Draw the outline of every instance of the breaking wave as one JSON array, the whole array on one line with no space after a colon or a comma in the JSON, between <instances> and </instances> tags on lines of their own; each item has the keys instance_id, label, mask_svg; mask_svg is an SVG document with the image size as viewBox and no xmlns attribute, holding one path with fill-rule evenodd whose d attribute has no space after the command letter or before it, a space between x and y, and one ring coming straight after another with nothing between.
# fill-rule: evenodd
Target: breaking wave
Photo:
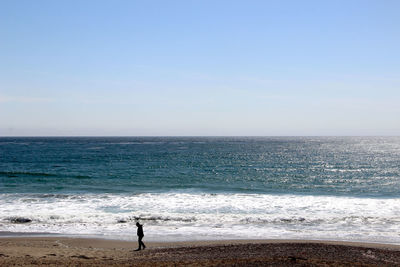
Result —
<instances>
[{"instance_id":1,"label":"breaking wave","mask_svg":"<svg viewBox=\"0 0 400 267\"><path fill-rule=\"evenodd\" d=\"M257 239L286 238L330 239L339 240L400 243L400 214L398 210L400 199L394 198L379 199L323 196L275 195L257 194L149 193L143 194L0 194L0 226L3 231L39 233L47 232L71 235L91 235L123 239L135 239L135 224L137 220L145 224L146 238L152 240L170 240L253 238Z\"/></svg>"}]
</instances>

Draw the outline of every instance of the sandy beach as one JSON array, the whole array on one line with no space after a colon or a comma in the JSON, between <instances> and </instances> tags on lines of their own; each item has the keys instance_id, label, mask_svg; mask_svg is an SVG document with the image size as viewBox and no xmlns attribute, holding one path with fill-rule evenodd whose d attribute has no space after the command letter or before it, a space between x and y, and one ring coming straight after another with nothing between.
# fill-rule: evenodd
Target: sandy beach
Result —
<instances>
[{"instance_id":1,"label":"sandy beach","mask_svg":"<svg viewBox=\"0 0 400 267\"><path fill-rule=\"evenodd\" d=\"M133 251L138 247L136 242L96 239L55 237L1 237L0 242L0 266L136 266L177 266L181 265L198 266L335 266L400 266L400 246L383 244L324 241L284 240L238 240L216 241L174 242L162 243L146 242L147 248L141 251Z\"/></svg>"}]
</instances>

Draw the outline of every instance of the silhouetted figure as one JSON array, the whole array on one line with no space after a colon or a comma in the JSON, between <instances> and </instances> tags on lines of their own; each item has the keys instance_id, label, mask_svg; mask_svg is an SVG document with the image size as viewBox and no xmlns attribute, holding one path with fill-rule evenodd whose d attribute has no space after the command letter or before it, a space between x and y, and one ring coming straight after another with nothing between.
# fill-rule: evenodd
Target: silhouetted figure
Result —
<instances>
[{"instance_id":1,"label":"silhouetted figure","mask_svg":"<svg viewBox=\"0 0 400 267\"><path fill-rule=\"evenodd\" d=\"M137 229L138 243L139 247L134 251L138 251L142 249L142 246L144 250L146 247L142 240L144 236L143 229L143 225L139 224L139 222L136 223Z\"/></svg>"}]
</instances>

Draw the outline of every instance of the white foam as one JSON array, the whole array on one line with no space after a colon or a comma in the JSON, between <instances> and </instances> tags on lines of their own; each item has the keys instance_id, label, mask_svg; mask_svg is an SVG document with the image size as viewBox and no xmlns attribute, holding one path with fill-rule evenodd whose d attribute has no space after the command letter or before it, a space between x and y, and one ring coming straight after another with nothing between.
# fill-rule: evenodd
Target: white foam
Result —
<instances>
[{"instance_id":1,"label":"white foam","mask_svg":"<svg viewBox=\"0 0 400 267\"><path fill-rule=\"evenodd\" d=\"M30 195L0 194L0 227L1 231L20 232L48 232L72 235L100 235L107 237L125 239L135 239L136 228L134 224L136 219L140 219L145 225L146 240L180 240L250 238L264 239L275 238L293 238L326 239L394 243L400 243L400 199L386 199L315 196L244 194L149 193L134 195L101 194L73 195ZM14 217L32 219L31 223L15 223Z\"/></svg>"}]
</instances>

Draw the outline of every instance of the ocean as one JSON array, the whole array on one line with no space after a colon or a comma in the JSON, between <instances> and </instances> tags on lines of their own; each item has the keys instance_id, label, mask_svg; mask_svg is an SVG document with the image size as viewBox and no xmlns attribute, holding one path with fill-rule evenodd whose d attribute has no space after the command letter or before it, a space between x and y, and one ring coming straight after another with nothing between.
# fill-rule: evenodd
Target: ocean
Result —
<instances>
[{"instance_id":1,"label":"ocean","mask_svg":"<svg viewBox=\"0 0 400 267\"><path fill-rule=\"evenodd\" d=\"M309 239L375 242L400 244L400 137L31 137L1 137L0 143L0 235L53 235L93 237L127 240L136 240L136 220L144 224L145 241L173 241L229 239Z\"/></svg>"}]
</instances>

